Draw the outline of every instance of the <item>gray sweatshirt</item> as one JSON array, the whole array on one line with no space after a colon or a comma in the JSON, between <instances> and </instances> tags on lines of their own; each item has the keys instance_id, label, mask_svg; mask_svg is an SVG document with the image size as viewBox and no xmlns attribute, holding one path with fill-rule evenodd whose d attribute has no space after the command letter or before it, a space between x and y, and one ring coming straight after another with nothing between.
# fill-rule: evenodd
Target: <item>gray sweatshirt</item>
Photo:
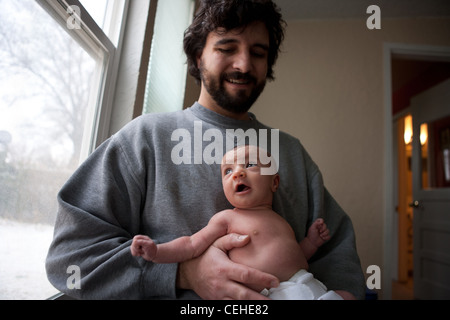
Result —
<instances>
[{"instance_id":1,"label":"gray sweatshirt","mask_svg":"<svg viewBox=\"0 0 450 320\"><path fill-rule=\"evenodd\" d=\"M258 143L267 139L266 147L276 153L279 164L280 186L274 197L273 209L288 221L294 230L298 241L304 238L308 227L316 218L323 217L331 232L332 239L322 246L309 262L311 272L331 290L347 290L359 298L364 298L365 282L355 244L355 235L350 219L324 187L320 171L297 139L285 133L272 130L258 121L252 113L250 121L240 121L221 116L197 104L185 110L171 113L145 115L134 120L105 142L84 162L63 187L58 195L59 209L55 225L54 236L46 261L48 280L59 290L72 297L86 299L101 299L198 298L193 291L176 290L176 276L178 264L156 264L131 256L130 245L135 234L146 234L159 243L195 233L207 224L210 218L217 212L231 207L224 195L221 182L220 159L227 149L227 141L241 144L252 139L250 133L257 133ZM77 276L79 281L75 287L73 283ZM73 265L79 273L74 273Z\"/></svg>"}]
</instances>

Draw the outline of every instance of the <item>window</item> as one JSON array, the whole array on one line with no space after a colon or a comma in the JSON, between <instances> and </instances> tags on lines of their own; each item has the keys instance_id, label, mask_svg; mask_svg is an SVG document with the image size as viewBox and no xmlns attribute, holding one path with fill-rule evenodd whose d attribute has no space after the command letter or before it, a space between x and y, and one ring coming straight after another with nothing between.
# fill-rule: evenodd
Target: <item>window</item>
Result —
<instances>
[{"instance_id":1,"label":"window","mask_svg":"<svg viewBox=\"0 0 450 320\"><path fill-rule=\"evenodd\" d=\"M92 0L68 0L64 1L48 0L0 0L0 89L0 211L0 299L45 299L58 292L47 280L44 264L53 233L53 226L57 209L56 196L62 185L85 158L104 138L108 128L112 89L114 85L119 53L120 33L127 0L96 0L97 5L92 7ZM87 11L82 4L89 4Z\"/></svg>"},{"instance_id":2,"label":"window","mask_svg":"<svg viewBox=\"0 0 450 320\"><path fill-rule=\"evenodd\" d=\"M158 2L155 20L154 33L152 42L144 103L143 113L175 111L183 109L183 104L185 91L187 70L186 57L183 50L183 37L185 29L189 26L192 20L195 6L195 0L165 0Z\"/></svg>"},{"instance_id":3,"label":"window","mask_svg":"<svg viewBox=\"0 0 450 320\"><path fill-rule=\"evenodd\" d=\"M120 28L122 24L122 19L124 15L125 1L123 0L119 1L115 0L80 0L81 3L90 15L91 15L95 22L109 38L116 48L118 45L120 34Z\"/></svg>"}]
</instances>

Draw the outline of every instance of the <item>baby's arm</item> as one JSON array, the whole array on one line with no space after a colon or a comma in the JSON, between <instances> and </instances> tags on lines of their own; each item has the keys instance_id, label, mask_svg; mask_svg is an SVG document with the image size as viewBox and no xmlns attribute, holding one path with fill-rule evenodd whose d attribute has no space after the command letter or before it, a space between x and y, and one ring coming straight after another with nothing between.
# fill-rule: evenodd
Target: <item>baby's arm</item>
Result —
<instances>
[{"instance_id":1,"label":"baby's arm","mask_svg":"<svg viewBox=\"0 0 450 320\"><path fill-rule=\"evenodd\" d=\"M307 236L299 243L304 253L307 260L311 258L320 246L330 239L329 230L326 225L323 219L320 218L315 221L308 230Z\"/></svg>"},{"instance_id":2,"label":"baby's arm","mask_svg":"<svg viewBox=\"0 0 450 320\"><path fill-rule=\"evenodd\" d=\"M157 263L176 263L186 261L199 256L217 239L223 236L227 233L228 227L227 220L223 218L222 212L213 216L206 227L191 236L186 236L178 238L166 243L156 244L149 237L140 235L135 236L130 249L133 256L142 256L145 260Z\"/></svg>"}]
</instances>

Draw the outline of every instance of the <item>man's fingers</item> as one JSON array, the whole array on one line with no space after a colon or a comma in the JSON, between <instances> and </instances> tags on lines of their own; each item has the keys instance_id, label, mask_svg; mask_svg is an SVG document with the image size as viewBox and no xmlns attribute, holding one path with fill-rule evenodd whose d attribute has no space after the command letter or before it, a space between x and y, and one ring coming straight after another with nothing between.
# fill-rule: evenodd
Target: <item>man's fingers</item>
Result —
<instances>
[{"instance_id":1,"label":"man's fingers","mask_svg":"<svg viewBox=\"0 0 450 320\"><path fill-rule=\"evenodd\" d=\"M226 253L234 248L246 246L249 242L251 237L237 234L228 234L216 240L204 254L198 258L181 263L179 268L180 272L180 287L192 289L203 299L237 299L241 300L266 299L268 298L258 293L265 288L277 287L279 283L278 279L274 276L246 266L231 261ZM187 279L199 279L199 276L203 281L193 281L191 282Z\"/></svg>"},{"instance_id":2,"label":"man's fingers","mask_svg":"<svg viewBox=\"0 0 450 320\"><path fill-rule=\"evenodd\" d=\"M273 275L242 265L233 262L233 266L229 270L227 275L229 279L237 283L243 284L245 286L240 286L244 289L233 293L233 298L237 298L238 292L244 293L244 299L257 298L264 298L256 292L247 288L246 286L263 288L271 288L279 286L279 280ZM214 242L213 246L225 252L229 251L234 248L245 246L250 241L250 237L247 235L243 235L231 233L220 238Z\"/></svg>"},{"instance_id":3,"label":"man's fingers","mask_svg":"<svg viewBox=\"0 0 450 320\"><path fill-rule=\"evenodd\" d=\"M213 246L225 252L229 251L234 248L241 247L245 246L249 242L250 238L248 235L243 235L232 233L230 233L216 240L213 244Z\"/></svg>"},{"instance_id":4,"label":"man's fingers","mask_svg":"<svg viewBox=\"0 0 450 320\"><path fill-rule=\"evenodd\" d=\"M266 288L271 288L278 287L280 281L276 277L270 274L260 271L256 269L245 266L238 264L234 264L234 267L230 270L228 275L229 279L245 285L245 286L256 287L260 287L261 289Z\"/></svg>"},{"instance_id":5,"label":"man's fingers","mask_svg":"<svg viewBox=\"0 0 450 320\"><path fill-rule=\"evenodd\" d=\"M226 296L222 299L225 300L270 300L270 299L263 295L253 290L248 288L243 285L237 283L233 283L228 289L226 293L225 292Z\"/></svg>"}]
</instances>

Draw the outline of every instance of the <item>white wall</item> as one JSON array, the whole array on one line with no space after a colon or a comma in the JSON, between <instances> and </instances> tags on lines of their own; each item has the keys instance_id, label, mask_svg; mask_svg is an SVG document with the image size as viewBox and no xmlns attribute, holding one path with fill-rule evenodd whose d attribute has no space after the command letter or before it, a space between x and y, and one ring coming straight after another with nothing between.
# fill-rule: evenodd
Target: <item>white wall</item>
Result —
<instances>
[{"instance_id":1,"label":"white wall","mask_svg":"<svg viewBox=\"0 0 450 320\"><path fill-rule=\"evenodd\" d=\"M299 138L321 169L327 188L352 218L356 232L358 249L364 272L369 265L375 264L381 267L381 272L389 266L383 266L384 214L385 206L384 158L386 150L384 138L383 43L395 43L450 46L450 19L429 19L382 19L381 30L367 30L365 20L341 20L293 21L289 22L283 49L275 69L276 80L269 84L252 110L263 123L285 131Z\"/></svg>"}]
</instances>

